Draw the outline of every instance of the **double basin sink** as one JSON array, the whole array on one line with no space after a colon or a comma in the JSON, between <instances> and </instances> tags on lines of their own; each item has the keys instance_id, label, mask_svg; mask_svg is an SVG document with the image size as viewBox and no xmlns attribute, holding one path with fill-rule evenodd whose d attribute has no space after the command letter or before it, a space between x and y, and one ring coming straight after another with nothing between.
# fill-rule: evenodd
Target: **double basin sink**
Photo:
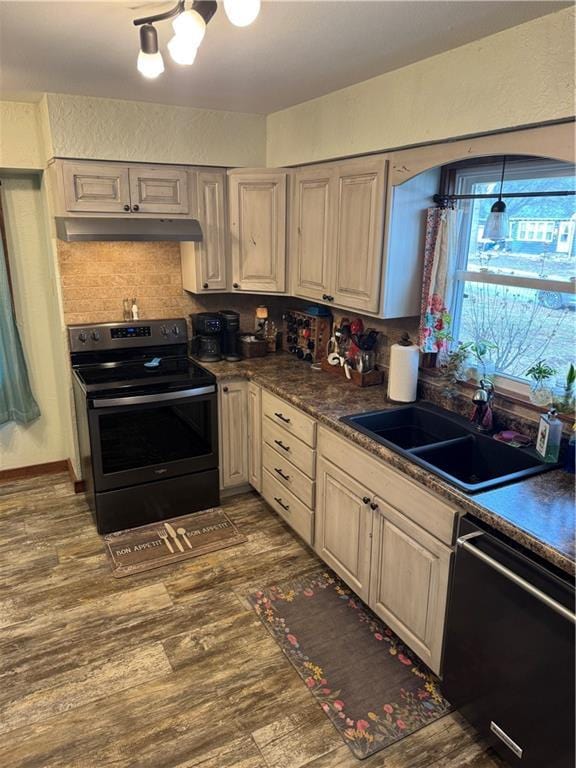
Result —
<instances>
[{"instance_id":1,"label":"double basin sink","mask_svg":"<svg viewBox=\"0 0 576 768\"><path fill-rule=\"evenodd\" d=\"M478 432L475 426L456 414L427 403L413 405L343 417L342 421L381 444L388 447L469 494L514 482L554 468L554 464L544 463L533 449L513 447Z\"/></svg>"}]
</instances>

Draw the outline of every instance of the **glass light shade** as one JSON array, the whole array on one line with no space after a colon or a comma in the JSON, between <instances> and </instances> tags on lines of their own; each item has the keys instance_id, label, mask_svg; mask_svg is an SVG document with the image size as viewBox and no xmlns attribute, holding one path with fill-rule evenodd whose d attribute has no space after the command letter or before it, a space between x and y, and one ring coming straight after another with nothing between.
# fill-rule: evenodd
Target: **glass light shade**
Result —
<instances>
[{"instance_id":1,"label":"glass light shade","mask_svg":"<svg viewBox=\"0 0 576 768\"><path fill-rule=\"evenodd\" d=\"M197 52L197 48L190 45L187 39L183 39L181 35L175 35L168 43L167 47L174 62L181 65L193 65Z\"/></svg>"},{"instance_id":2,"label":"glass light shade","mask_svg":"<svg viewBox=\"0 0 576 768\"><path fill-rule=\"evenodd\" d=\"M150 79L154 79L164 72L164 64L162 56L160 52L152 53L145 53L140 50L137 61L137 68L142 75Z\"/></svg>"},{"instance_id":3,"label":"glass light shade","mask_svg":"<svg viewBox=\"0 0 576 768\"><path fill-rule=\"evenodd\" d=\"M172 25L176 36L179 37L191 47L197 49L203 40L206 30L206 23L202 16L196 11L192 10L181 12L173 21Z\"/></svg>"},{"instance_id":4,"label":"glass light shade","mask_svg":"<svg viewBox=\"0 0 576 768\"><path fill-rule=\"evenodd\" d=\"M503 240L509 237L509 224L508 215L506 211L506 206L500 199L492 206L491 211L485 223L483 234L483 238L495 241Z\"/></svg>"},{"instance_id":5,"label":"glass light shade","mask_svg":"<svg viewBox=\"0 0 576 768\"><path fill-rule=\"evenodd\" d=\"M224 0L224 6L226 14L231 23L239 27L249 26L257 17L259 13L261 5L261 0Z\"/></svg>"}]
</instances>

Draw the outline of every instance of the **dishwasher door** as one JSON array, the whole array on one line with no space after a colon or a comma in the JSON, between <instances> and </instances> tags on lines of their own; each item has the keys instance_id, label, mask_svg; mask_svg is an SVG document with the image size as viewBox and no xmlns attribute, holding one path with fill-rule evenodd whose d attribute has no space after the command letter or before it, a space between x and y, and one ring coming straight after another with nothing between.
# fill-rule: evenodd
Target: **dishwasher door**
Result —
<instances>
[{"instance_id":1,"label":"dishwasher door","mask_svg":"<svg viewBox=\"0 0 576 768\"><path fill-rule=\"evenodd\" d=\"M455 708L489 741L499 755L512 765L524 768L574 768L574 682L575 678L574 647L575 626L573 585L554 574L465 517L460 525L453 580L448 613L442 691Z\"/></svg>"}]
</instances>

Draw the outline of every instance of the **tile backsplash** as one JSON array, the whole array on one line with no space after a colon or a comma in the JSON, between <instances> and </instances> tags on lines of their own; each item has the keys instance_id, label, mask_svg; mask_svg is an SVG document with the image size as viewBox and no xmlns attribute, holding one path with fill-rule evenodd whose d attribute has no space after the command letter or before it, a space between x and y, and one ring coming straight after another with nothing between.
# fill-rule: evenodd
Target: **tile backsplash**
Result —
<instances>
[{"instance_id":1,"label":"tile backsplash","mask_svg":"<svg viewBox=\"0 0 576 768\"><path fill-rule=\"evenodd\" d=\"M279 320L287 300L283 297L275 297L254 295L220 294L196 296L183 290L182 282L179 244L174 242L79 242L69 243L57 241L65 324L109 322L122 320L124 298L136 298L142 319L185 317L194 312L232 309L240 313L242 329L253 329L255 309L260 304L268 305L272 319Z\"/></svg>"},{"instance_id":2,"label":"tile backsplash","mask_svg":"<svg viewBox=\"0 0 576 768\"><path fill-rule=\"evenodd\" d=\"M263 304L269 308L270 317L279 324L283 311L290 308L305 309L311 302L289 297L252 294L231 294L195 295L182 290L180 247L176 242L79 242L69 243L57 241L65 324L74 324L122 321L123 298L137 298L141 319L185 317L194 312L230 309L240 312L242 330L253 330L256 306ZM387 321L364 317L365 326L377 329L381 334L378 349L378 359L381 364L387 365L390 345L399 339L403 331L408 331L414 339L419 321L415 318ZM335 321L339 323L342 317L356 317L357 313L334 310Z\"/></svg>"}]
</instances>

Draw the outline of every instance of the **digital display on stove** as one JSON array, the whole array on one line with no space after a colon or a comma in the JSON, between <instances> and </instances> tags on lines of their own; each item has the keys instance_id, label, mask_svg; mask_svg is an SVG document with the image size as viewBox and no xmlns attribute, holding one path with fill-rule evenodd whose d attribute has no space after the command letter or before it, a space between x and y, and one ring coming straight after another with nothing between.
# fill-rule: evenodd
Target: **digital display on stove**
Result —
<instances>
[{"instance_id":1,"label":"digital display on stove","mask_svg":"<svg viewBox=\"0 0 576 768\"><path fill-rule=\"evenodd\" d=\"M120 339L138 337L149 337L151 334L151 330L150 326L133 326L129 327L111 328L111 339Z\"/></svg>"}]
</instances>

